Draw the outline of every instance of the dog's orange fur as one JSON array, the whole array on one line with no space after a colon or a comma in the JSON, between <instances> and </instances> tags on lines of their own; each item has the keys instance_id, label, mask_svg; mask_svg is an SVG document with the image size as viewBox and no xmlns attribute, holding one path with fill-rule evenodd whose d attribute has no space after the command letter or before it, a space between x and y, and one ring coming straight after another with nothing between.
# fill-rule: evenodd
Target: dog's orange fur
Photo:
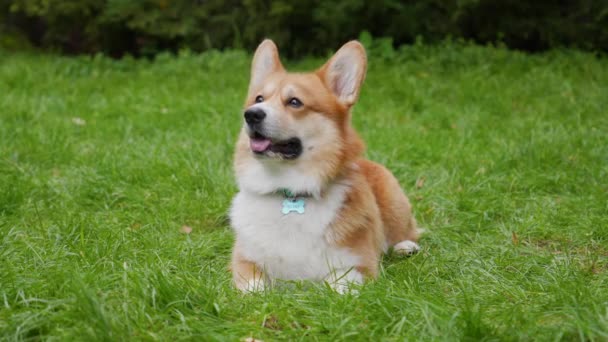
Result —
<instances>
[{"instance_id":1,"label":"dog's orange fur","mask_svg":"<svg viewBox=\"0 0 608 342\"><path fill-rule=\"evenodd\" d=\"M254 263L244 258L241 253L241 246L236 242L233 249L231 264L230 268L233 274L233 280L236 287L240 289L245 289L249 282L258 283L262 283L264 276L262 272L262 268Z\"/></svg>"},{"instance_id":2,"label":"dog's orange fur","mask_svg":"<svg viewBox=\"0 0 608 342\"><path fill-rule=\"evenodd\" d=\"M364 78L366 61L364 49L358 42L350 42L345 47L358 50L360 58L357 62L363 64L362 75L356 75L358 79L357 91L353 98L346 101L339 99L332 91L330 61L314 73L287 73L281 65L277 54L272 54L277 67L261 83L251 85L245 104L246 108L255 103L256 94L263 93L267 102L281 106L286 99L284 88L288 85L296 90L305 107L297 109L285 108L286 113L296 120L311 113L320 113L333 121L338 129L340 137L338 146L317 146L323 151L317 151L316 157L310 165L310 171L322 177L325 183L342 182L350 184L350 190L346 196L343 206L328 229L327 236L328 240L337 246L347 247L355 254L360 256L361 262L356 269L369 278L377 277L379 260L382 251L404 240L418 241L418 234L410 203L393 175L386 168L363 158L364 145L351 125L351 109L358 96L358 90ZM232 270L237 287L243 288L243 280L262 279L259 266L242 258L240 251L241 247L237 241L234 247L232 263ZM243 132L240 136L236 147L235 169L246 167L246 161L250 158L249 137Z\"/></svg>"}]
</instances>

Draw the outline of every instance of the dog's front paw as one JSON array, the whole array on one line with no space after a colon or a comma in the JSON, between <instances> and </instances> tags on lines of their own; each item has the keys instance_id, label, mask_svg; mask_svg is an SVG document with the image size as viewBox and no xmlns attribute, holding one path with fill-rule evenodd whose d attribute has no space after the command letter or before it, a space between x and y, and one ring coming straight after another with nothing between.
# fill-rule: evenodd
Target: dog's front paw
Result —
<instances>
[{"instance_id":1,"label":"dog's front paw","mask_svg":"<svg viewBox=\"0 0 608 342\"><path fill-rule=\"evenodd\" d=\"M393 248L394 252L399 254L406 255L411 255L416 253L420 250L420 246L415 242L410 240L405 240L396 244Z\"/></svg>"},{"instance_id":2,"label":"dog's front paw","mask_svg":"<svg viewBox=\"0 0 608 342\"><path fill-rule=\"evenodd\" d=\"M356 286L363 283L363 275L358 271L354 269L349 269L347 270L334 270L330 275L325 278L326 283L335 291L340 294L358 294L358 289L357 291Z\"/></svg>"},{"instance_id":3,"label":"dog's front paw","mask_svg":"<svg viewBox=\"0 0 608 342\"><path fill-rule=\"evenodd\" d=\"M237 289L244 293L250 293L261 292L266 289L266 285L264 279L258 279L253 278L249 279L241 279L235 281L235 285Z\"/></svg>"},{"instance_id":4,"label":"dog's front paw","mask_svg":"<svg viewBox=\"0 0 608 342\"><path fill-rule=\"evenodd\" d=\"M359 291L355 288L356 283L338 282L336 283L330 283L330 287L336 292L341 295L347 294L358 295Z\"/></svg>"}]
</instances>

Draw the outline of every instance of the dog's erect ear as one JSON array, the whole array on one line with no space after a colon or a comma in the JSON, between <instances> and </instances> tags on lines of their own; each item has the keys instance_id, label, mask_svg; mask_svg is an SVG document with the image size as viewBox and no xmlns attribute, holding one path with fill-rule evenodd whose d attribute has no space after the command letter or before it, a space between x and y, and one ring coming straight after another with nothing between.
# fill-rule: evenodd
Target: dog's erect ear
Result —
<instances>
[{"instance_id":1,"label":"dog's erect ear","mask_svg":"<svg viewBox=\"0 0 608 342\"><path fill-rule=\"evenodd\" d=\"M341 47L327 63L318 70L319 75L329 89L337 96L340 101L348 106L352 106L358 99L360 88L365 77L367 62L365 50L363 46L357 41L350 41Z\"/></svg>"},{"instance_id":2,"label":"dog's erect ear","mask_svg":"<svg viewBox=\"0 0 608 342\"><path fill-rule=\"evenodd\" d=\"M249 87L250 91L261 84L268 76L274 72L281 71L285 71L280 61L277 47L271 39L265 39L257 48L253 58L251 69L251 75Z\"/></svg>"}]
</instances>

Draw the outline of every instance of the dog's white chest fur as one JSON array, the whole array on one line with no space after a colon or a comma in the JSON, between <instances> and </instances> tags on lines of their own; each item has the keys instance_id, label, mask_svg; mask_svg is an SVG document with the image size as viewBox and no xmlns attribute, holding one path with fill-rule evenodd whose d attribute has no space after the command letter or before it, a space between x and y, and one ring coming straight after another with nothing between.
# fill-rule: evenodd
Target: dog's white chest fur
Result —
<instances>
[{"instance_id":1,"label":"dog's white chest fur","mask_svg":"<svg viewBox=\"0 0 608 342\"><path fill-rule=\"evenodd\" d=\"M269 277L281 279L325 279L335 271L348 270L357 264L358 258L346 249L332 245L327 238L329 226L341 209L349 186L336 184L329 188L325 195L318 199L311 197L305 198L305 211L302 215L294 211L283 215L282 208L285 198L281 195L261 195L246 191L239 192L233 200L231 215L232 226L236 232L243 257L259 265Z\"/></svg>"}]
</instances>

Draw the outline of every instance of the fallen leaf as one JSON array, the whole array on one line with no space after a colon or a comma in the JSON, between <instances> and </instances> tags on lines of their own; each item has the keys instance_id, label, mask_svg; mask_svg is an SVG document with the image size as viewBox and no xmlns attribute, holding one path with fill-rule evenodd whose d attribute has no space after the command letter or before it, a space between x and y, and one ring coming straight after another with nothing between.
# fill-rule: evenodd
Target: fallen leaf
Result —
<instances>
[{"instance_id":1,"label":"fallen leaf","mask_svg":"<svg viewBox=\"0 0 608 342\"><path fill-rule=\"evenodd\" d=\"M423 187L426 179L427 178L423 176L419 178L418 179L416 182L416 188L419 189Z\"/></svg>"},{"instance_id":2,"label":"fallen leaf","mask_svg":"<svg viewBox=\"0 0 608 342\"><path fill-rule=\"evenodd\" d=\"M184 225L183 225L180 230L180 232L186 234L190 234L192 232L192 228L190 226Z\"/></svg>"},{"instance_id":3,"label":"fallen leaf","mask_svg":"<svg viewBox=\"0 0 608 342\"><path fill-rule=\"evenodd\" d=\"M72 123L78 126L82 126L86 125L86 121L84 119L77 117L73 117L71 121L72 121Z\"/></svg>"},{"instance_id":4,"label":"fallen leaf","mask_svg":"<svg viewBox=\"0 0 608 342\"><path fill-rule=\"evenodd\" d=\"M275 316L271 315L271 316L266 317L263 322L262 326L265 328L273 330L280 330L281 328L278 322L278 320Z\"/></svg>"},{"instance_id":5,"label":"fallen leaf","mask_svg":"<svg viewBox=\"0 0 608 342\"><path fill-rule=\"evenodd\" d=\"M517 235L514 230L512 233L512 241L514 245L518 245L519 244L519 240Z\"/></svg>"},{"instance_id":6,"label":"fallen leaf","mask_svg":"<svg viewBox=\"0 0 608 342\"><path fill-rule=\"evenodd\" d=\"M484 167L479 168L476 172L475 175L475 176L480 175L482 175L486 173L486 168Z\"/></svg>"},{"instance_id":7,"label":"fallen leaf","mask_svg":"<svg viewBox=\"0 0 608 342\"><path fill-rule=\"evenodd\" d=\"M310 329L310 326L300 323L296 321L295 321L290 324L290 325L292 328L299 329Z\"/></svg>"}]
</instances>

